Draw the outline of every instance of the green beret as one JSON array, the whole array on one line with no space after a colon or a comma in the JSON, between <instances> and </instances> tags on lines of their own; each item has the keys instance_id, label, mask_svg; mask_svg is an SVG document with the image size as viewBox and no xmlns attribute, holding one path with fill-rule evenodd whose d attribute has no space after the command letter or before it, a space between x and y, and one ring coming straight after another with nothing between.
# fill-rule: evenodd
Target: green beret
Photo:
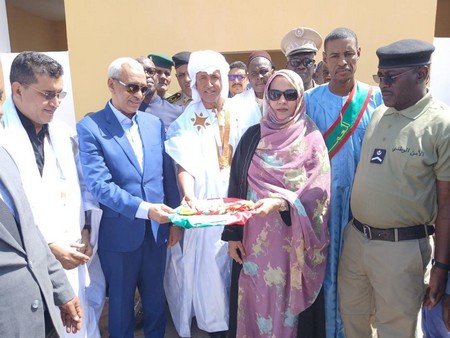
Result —
<instances>
[{"instance_id":1,"label":"green beret","mask_svg":"<svg viewBox=\"0 0 450 338\"><path fill-rule=\"evenodd\" d=\"M427 65L431 63L431 54L434 52L435 48L432 44L424 41L412 39L404 39L406 40L401 40L377 49L376 53L379 59L379 63L378 68L394 68L411 67L423 65Z\"/></svg>"},{"instance_id":2,"label":"green beret","mask_svg":"<svg viewBox=\"0 0 450 338\"><path fill-rule=\"evenodd\" d=\"M174 65L174 64L171 59L167 56L162 54L149 54L148 57L151 58L156 67L164 68L167 69L171 69Z\"/></svg>"}]
</instances>

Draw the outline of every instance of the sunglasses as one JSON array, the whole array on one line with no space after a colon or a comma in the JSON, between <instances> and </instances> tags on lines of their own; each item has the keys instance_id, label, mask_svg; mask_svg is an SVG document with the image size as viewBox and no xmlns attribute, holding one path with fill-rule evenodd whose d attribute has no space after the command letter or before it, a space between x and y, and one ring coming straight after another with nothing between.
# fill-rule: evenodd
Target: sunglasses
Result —
<instances>
[{"instance_id":1,"label":"sunglasses","mask_svg":"<svg viewBox=\"0 0 450 338\"><path fill-rule=\"evenodd\" d=\"M45 99L49 101L54 99L55 97L59 99L59 100L63 99L66 95L67 93L63 91L56 92L54 91L42 91L30 85L27 86L29 87L43 95L45 98Z\"/></svg>"},{"instance_id":2,"label":"sunglasses","mask_svg":"<svg viewBox=\"0 0 450 338\"><path fill-rule=\"evenodd\" d=\"M296 68L302 65L307 68L311 68L314 64L316 62L312 59L307 58L303 59L290 59L288 62L288 63L292 68Z\"/></svg>"},{"instance_id":3,"label":"sunglasses","mask_svg":"<svg viewBox=\"0 0 450 338\"><path fill-rule=\"evenodd\" d=\"M376 83L380 84L382 82L387 85L390 85L394 83L396 78L397 78L405 74L414 70L416 69L414 68L412 68L402 73L395 75L392 76L388 74L384 75L378 74L373 75L373 79Z\"/></svg>"},{"instance_id":4,"label":"sunglasses","mask_svg":"<svg viewBox=\"0 0 450 338\"><path fill-rule=\"evenodd\" d=\"M115 80L123 86L124 86L127 92L131 94L135 94L139 91L141 91L141 92L144 96L148 90L148 87L146 86L141 86L137 84L129 83L128 84L124 83L118 79L113 79Z\"/></svg>"},{"instance_id":5,"label":"sunglasses","mask_svg":"<svg viewBox=\"0 0 450 338\"><path fill-rule=\"evenodd\" d=\"M146 75L152 76L156 74L156 69L154 68L153 68L148 67L144 68L144 71Z\"/></svg>"},{"instance_id":6,"label":"sunglasses","mask_svg":"<svg viewBox=\"0 0 450 338\"><path fill-rule=\"evenodd\" d=\"M231 81L235 81L236 80L241 81L245 79L246 77L245 75L239 74L231 74L233 75L228 75L228 79Z\"/></svg>"},{"instance_id":7,"label":"sunglasses","mask_svg":"<svg viewBox=\"0 0 450 338\"><path fill-rule=\"evenodd\" d=\"M285 91L284 92L279 90L273 89L269 89L268 92L268 96L269 100L274 101L278 101L281 97L283 95L286 101L293 101L297 100L298 96L298 92L294 89L289 89Z\"/></svg>"}]
</instances>

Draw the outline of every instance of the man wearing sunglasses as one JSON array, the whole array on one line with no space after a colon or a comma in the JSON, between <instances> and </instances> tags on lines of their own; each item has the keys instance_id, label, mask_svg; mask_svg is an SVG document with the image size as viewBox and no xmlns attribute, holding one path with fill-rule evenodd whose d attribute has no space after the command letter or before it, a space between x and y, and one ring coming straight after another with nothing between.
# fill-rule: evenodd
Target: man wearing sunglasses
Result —
<instances>
[{"instance_id":1,"label":"man wearing sunglasses","mask_svg":"<svg viewBox=\"0 0 450 338\"><path fill-rule=\"evenodd\" d=\"M350 205L350 194L357 165L360 157L361 145L365 130L370 120L372 113L382 102L381 94L379 90L356 80L355 74L361 51L356 34L348 28L337 28L327 35L324 44L323 59L329 69L331 79L328 84L319 86L305 92L305 98L307 113L316 124L324 136L329 152L332 169L331 205L330 216L328 223L330 238L330 243L324 285L325 309L327 337L344 337L343 327L339 312L337 300L337 267L342 245L342 233L345 226L351 218Z\"/></svg>"},{"instance_id":2,"label":"man wearing sunglasses","mask_svg":"<svg viewBox=\"0 0 450 338\"><path fill-rule=\"evenodd\" d=\"M157 71L154 62L149 58L144 56L136 59L143 67L146 76L147 86L147 90L144 98L138 110L157 116L162 120L166 131L169 126L183 111L183 107L171 103L166 99L162 98L157 94L156 85L156 75Z\"/></svg>"},{"instance_id":3,"label":"man wearing sunglasses","mask_svg":"<svg viewBox=\"0 0 450 338\"><path fill-rule=\"evenodd\" d=\"M244 62L240 61L236 61L230 64L230 70L228 74L229 88L229 97L232 97L247 90L247 87L249 83L247 76L247 67Z\"/></svg>"},{"instance_id":4,"label":"man wearing sunglasses","mask_svg":"<svg viewBox=\"0 0 450 338\"><path fill-rule=\"evenodd\" d=\"M99 203L103 213L99 231L98 250L101 263L109 289L109 330L111 337L132 337L134 329L134 298L136 286L139 290L144 310L144 331L146 337L164 337L166 319L163 283L167 247L173 246L181 236L179 228L169 226L168 215L180 202L173 163L164 150L165 133L162 121L153 115L137 111L148 89L145 72L141 64L132 58L119 58L112 62L108 70L108 88L111 94L111 98L103 109L82 119L77 126L80 143L80 157L87 186Z\"/></svg>"},{"instance_id":5,"label":"man wearing sunglasses","mask_svg":"<svg viewBox=\"0 0 450 338\"><path fill-rule=\"evenodd\" d=\"M422 304L430 309L437 305L444 293L450 264L450 108L435 100L427 87L430 72L431 56L435 48L427 42L410 39L398 41L376 50L379 61L377 78L385 104L375 110L363 141L360 161L356 174L351 199L351 208L354 218L346 227L344 234L344 243L338 271L339 303L347 337L370 337L375 326L379 337L415 337L418 315ZM432 253L430 236L434 233L435 248L428 289L425 283L425 276ZM447 337L446 328L445 333L426 337Z\"/></svg>"},{"instance_id":6,"label":"man wearing sunglasses","mask_svg":"<svg viewBox=\"0 0 450 338\"><path fill-rule=\"evenodd\" d=\"M84 215L85 208L80 185L82 178L78 175L77 150L74 131L55 117L58 108L65 95L63 78L64 72L63 67L54 59L43 53L28 51L18 54L11 64L10 77L12 95L7 98L3 106L4 114L2 119L3 133L2 144L10 154L19 169L24 189L30 204L36 224L43 235L51 251L64 268L67 276L80 301L85 314L89 314L86 282L89 278L87 264L91 259L93 251L90 241L89 219ZM89 322L87 315L76 337L86 337L88 333L96 331L96 336L100 335L95 321ZM46 308L42 302L36 304L36 310Z\"/></svg>"},{"instance_id":7,"label":"man wearing sunglasses","mask_svg":"<svg viewBox=\"0 0 450 338\"><path fill-rule=\"evenodd\" d=\"M322 39L319 33L310 28L304 27L299 27L288 32L281 42L281 48L287 59L286 68L295 72L302 78L305 92L306 91L316 86L313 78L315 67L315 57L316 53L320 48L322 44Z\"/></svg>"}]
</instances>

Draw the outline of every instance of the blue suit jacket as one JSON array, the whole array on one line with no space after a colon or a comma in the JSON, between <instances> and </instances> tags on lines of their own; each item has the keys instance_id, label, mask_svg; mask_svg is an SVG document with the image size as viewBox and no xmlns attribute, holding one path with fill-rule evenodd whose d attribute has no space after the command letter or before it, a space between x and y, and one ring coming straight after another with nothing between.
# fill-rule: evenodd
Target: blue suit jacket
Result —
<instances>
[{"instance_id":1,"label":"blue suit jacket","mask_svg":"<svg viewBox=\"0 0 450 338\"><path fill-rule=\"evenodd\" d=\"M140 168L138 161L121 125L107 103L104 109L82 119L77 126L79 141L80 158L87 187L100 204L103 212L99 235L99 249L108 251L127 252L137 249L143 242L145 231L146 221L142 219L136 219L135 215L140 203L144 200L151 203L164 203L175 208L179 203L179 196L172 159L164 152L165 133L161 120L156 117L146 113L140 112L136 119L142 140L144 157L143 172ZM157 240L158 247L167 243L168 234L168 224L159 224L151 219L153 233Z\"/></svg>"}]
</instances>

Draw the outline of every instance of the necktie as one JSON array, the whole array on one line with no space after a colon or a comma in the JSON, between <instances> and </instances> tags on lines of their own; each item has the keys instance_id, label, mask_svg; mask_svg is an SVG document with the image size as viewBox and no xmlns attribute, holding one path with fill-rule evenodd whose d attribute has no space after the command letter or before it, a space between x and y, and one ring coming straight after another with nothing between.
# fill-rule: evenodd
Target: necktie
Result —
<instances>
[{"instance_id":1,"label":"necktie","mask_svg":"<svg viewBox=\"0 0 450 338\"><path fill-rule=\"evenodd\" d=\"M15 220L14 217L9 208L4 201L0 197L0 222L5 226L8 231L23 248L23 244L18 225Z\"/></svg>"}]
</instances>

